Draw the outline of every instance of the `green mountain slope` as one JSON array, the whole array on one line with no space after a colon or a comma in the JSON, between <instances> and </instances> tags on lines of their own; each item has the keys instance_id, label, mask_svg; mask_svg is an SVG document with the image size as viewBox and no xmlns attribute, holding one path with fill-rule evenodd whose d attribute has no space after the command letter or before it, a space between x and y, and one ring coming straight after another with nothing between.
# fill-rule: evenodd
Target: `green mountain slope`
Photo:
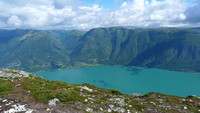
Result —
<instances>
[{"instance_id":1,"label":"green mountain slope","mask_svg":"<svg viewBox=\"0 0 200 113\"><path fill-rule=\"evenodd\" d=\"M200 42L199 38L200 38L199 32L185 31L180 31L173 34L172 35L174 38L168 41L156 44L155 46L146 50L142 53L135 59L129 64L136 65L151 67L155 67L173 70L183 71L187 71L194 70L199 72L200 70L199 66L200 58Z\"/></svg>"},{"instance_id":2,"label":"green mountain slope","mask_svg":"<svg viewBox=\"0 0 200 113\"><path fill-rule=\"evenodd\" d=\"M29 71L34 71L50 69L56 69L73 67L88 66L101 64L112 65L129 65L150 67L166 69L180 71L187 71L200 72L200 68L198 68L200 65L200 31L196 29L165 28L157 28L153 29L137 28L109 27L111 28L96 28L89 31L88 32L75 30L70 31L62 30L0 30L0 67L5 68L20 68Z\"/></svg>"},{"instance_id":3,"label":"green mountain slope","mask_svg":"<svg viewBox=\"0 0 200 113\"><path fill-rule=\"evenodd\" d=\"M16 37L9 40L8 39L6 43L1 43L0 46L1 47L0 52L1 53L0 60L0 67L13 68L19 68L31 71L39 70L52 69L56 69L66 67L70 65L70 59L69 55L70 51L68 44L70 45L71 44L66 34L70 35L69 31L46 31L34 30L30 30L23 35L19 36L14 31L10 33L17 36ZM75 43L74 39L71 40Z\"/></svg>"},{"instance_id":4,"label":"green mountain slope","mask_svg":"<svg viewBox=\"0 0 200 113\"><path fill-rule=\"evenodd\" d=\"M71 58L75 58L75 61L80 61L90 63L96 63L103 64L126 65L131 65L160 68L173 70L184 71L200 71L198 67L199 67L200 41L200 32L196 30L186 29L175 29L170 28L162 29L137 29L113 28L97 28L99 29L94 29L85 34L84 38L83 38L81 47L77 50L75 55Z\"/></svg>"}]
</instances>

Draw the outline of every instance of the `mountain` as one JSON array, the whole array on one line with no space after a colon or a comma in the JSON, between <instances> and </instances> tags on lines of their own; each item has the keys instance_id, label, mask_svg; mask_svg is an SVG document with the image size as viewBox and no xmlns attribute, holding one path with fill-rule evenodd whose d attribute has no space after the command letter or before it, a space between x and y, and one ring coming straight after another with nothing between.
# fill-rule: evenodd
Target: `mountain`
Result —
<instances>
[{"instance_id":1,"label":"mountain","mask_svg":"<svg viewBox=\"0 0 200 113\"><path fill-rule=\"evenodd\" d=\"M105 89L99 88L89 84L69 84L64 82L56 81L50 81L26 72L19 70L11 69L13 70L5 69L0 69L0 113L13 113L17 112L34 113L46 113L50 112L55 113L83 113L88 112L97 113L102 112L125 113L134 113L138 112L149 113L163 113L167 112L172 113L196 113L200 111L199 105L200 101L199 97L196 96L180 97L158 93L151 92L144 95L139 94L135 94L127 95L123 94L117 90L111 89Z\"/></svg>"},{"instance_id":2,"label":"mountain","mask_svg":"<svg viewBox=\"0 0 200 113\"><path fill-rule=\"evenodd\" d=\"M69 56L70 52L74 45L70 45L72 44L76 42L76 41L83 32L81 31L71 31L57 30L53 31L33 30L4 30L0 32L2 34L4 34L0 36L0 54L1 52L0 61L0 67L13 68L19 68L33 71L38 70L53 69L62 68L70 65L70 58Z\"/></svg>"},{"instance_id":3,"label":"mountain","mask_svg":"<svg viewBox=\"0 0 200 113\"><path fill-rule=\"evenodd\" d=\"M156 29L137 29L113 28L100 28L98 29L94 29L88 32L83 36L82 43L79 47L81 47L75 51L77 53L71 58L75 61L79 61L83 62L92 63L95 61L95 63L103 64L124 65L138 66L158 68L173 70L180 71L193 71L198 72L200 71L199 67L200 57L200 31L189 29L168 28Z\"/></svg>"},{"instance_id":4,"label":"mountain","mask_svg":"<svg viewBox=\"0 0 200 113\"><path fill-rule=\"evenodd\" d=\"M175 28L140 28L118 27L112 27L108 28L98 28L92 29L88 31L72 30L22 30L18 29L14 30L0 30L0 68L17 68L22 69L28 71L35 71L51 69L56 69L76 67L86 66L101 65L121 65L138 66L154 68L158 68L178 71L195 72L200 72L200 49L200 31L197 29Z\"/></svg>"}]
</instances>

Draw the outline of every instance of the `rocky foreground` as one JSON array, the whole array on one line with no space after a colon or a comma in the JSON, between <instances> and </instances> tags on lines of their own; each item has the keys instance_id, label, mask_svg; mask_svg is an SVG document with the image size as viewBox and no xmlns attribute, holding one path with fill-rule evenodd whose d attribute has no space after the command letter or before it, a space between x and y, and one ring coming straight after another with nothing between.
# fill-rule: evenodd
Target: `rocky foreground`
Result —
<instances>
[{"instance_id":1,"label":"rocky foreground","mask_svg":"<svg viewBox=\"0 0 200 113\"><path fill-rule=\"evenodd\" d=\"M80 85L76 84L68 84L64 82L56 81L52 81L46 80L40 77L36 77L35 75L18 70L0 69L0 113L13 113L17 112L34 113L80 113L91 112L102 113L106 112L123 113L163 113L167 112L172 113L200 113L200 99L195 96L181 97L166 95L158 93L149 93L145 95L135 94L129 95L125 95L121 93L117 90L112 90L104 89L93 86L89 84L84 84Z\"/></svg>"}]
</instances>

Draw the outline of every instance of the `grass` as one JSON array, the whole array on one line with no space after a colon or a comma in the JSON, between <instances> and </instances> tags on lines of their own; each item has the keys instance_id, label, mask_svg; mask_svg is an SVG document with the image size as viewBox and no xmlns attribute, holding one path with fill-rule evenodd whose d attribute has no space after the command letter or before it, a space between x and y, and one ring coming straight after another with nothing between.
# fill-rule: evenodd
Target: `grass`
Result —
<instances>
[{"instance_id":1,"label":"grass","mask_svg":"<svg viewBox=\"0 0 200 113\"><path fill-rule=\"evenodd\" d=\"M0 79L0 96L5 95L11 93L11 92L13 89L12 82L9 80L3 80L1 77Z\"/></svg>"},{"instance_id":2,"label":"grass","mask_svg":"<svg viewBox=\"0 0 200 113\"><path fill-rule=\"evenodd\" d=\"M52 99L57 98L62 102L79 101L81 102L84 101L84 97L81 97L78 92L73 89L68 89L74 86L72 85L70 85L64 82L56 81L50 81L43 79L39 77L37 77L34 79L26 78L22 83L22 85L26 91L30 91L32 96L37 100L35 101L42 102L47 102Z\"/></svg>"},{"instance_id":3,"label":"grass","mask_svg":"<svg viewBox=\"0 0 200 113\"><path fill-rule=\"evenodd\" d=\"M44 102L48 102L48 101L53 99L56 98L60 100L60 102L64 102L64 103L72 101L78 101L83 102L84 100L84 98L79 95L79 93L73 90L40 90L42 91L37 91L33 93L32 94L33 97L36 98L37 101Z\"/></svg>"},{"instance_id":4,"label":"grass","mask_svg":"<svg viewBox=\"0 0 200 113\"><path fill-rule=\"evenodd\" d=\"M143 111L141 110L147 108L147 106L145 105L138 104L141 102L137 100L130 100L132 101L128 104L132 105L132 107L138 111Z\"/></svg>"}]
</instances>

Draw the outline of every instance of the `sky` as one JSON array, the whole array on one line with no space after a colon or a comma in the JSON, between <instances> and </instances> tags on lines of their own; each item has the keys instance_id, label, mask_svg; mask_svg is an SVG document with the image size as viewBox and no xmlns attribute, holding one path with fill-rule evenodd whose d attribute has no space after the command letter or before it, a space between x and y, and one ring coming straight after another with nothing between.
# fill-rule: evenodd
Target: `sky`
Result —
<instances>
[{"instance_id":1,"label":"sky","mask_svg":"<svg viewBox=\"0 0 200 113\"><path fill-rule=\"evenodd\" d=\"M34 29L88 29L100 27L123 26L153 27L200 27L200 0L0 0L0 28L21 28L25 29L29 28Z\"/></svg>"}]
</instances>

